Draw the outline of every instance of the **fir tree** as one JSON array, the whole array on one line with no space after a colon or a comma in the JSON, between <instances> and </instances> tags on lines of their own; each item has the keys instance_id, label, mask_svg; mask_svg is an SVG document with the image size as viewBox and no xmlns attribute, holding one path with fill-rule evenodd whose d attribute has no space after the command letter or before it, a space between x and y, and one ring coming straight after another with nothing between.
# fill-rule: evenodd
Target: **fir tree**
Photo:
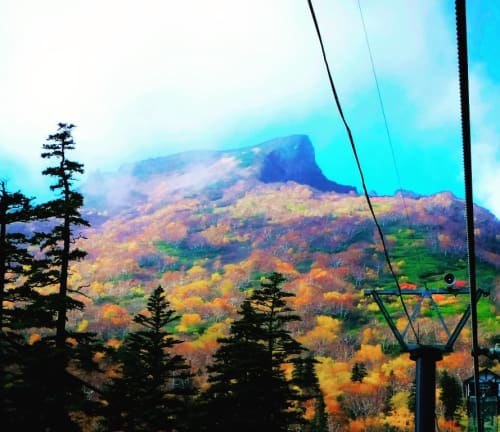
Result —
<instances>
[{"instance_id":1,"label":"fir tree","mask_svg":"<svg viewBox=\"0 0 500 432\"><path fill-rule=\"evenodd\" d=\"M326 406L316 373L314 367L319 362L310 355L304 358L299 358L294 361L294 369L292 375L292 382L299 390L301 402L304 406L311 403L314 404L314 417L304 426L303 430L307 432L328 432L328 417L326 411Z\"/></svg>"},{"instance_id":2,"label":"fir tree","mask_svg":"<svg viewBox=\"0 0 500 432\"><path fill-rule=\"evenodd\" d=\"M393 408L393 404L392 399L396 392L397 385L396 384L396 377L392 369L390 372L388 381L384 397L384 401L383 412L384 414L389 415Z\"/></svg>"},{"instance_id":3,"label":"fir tree","mask_svg":"<svg viewBox=\"0 0 500 432\"><path fill-rule=\"evenodd\" d=\"M106 394L109 406L105 414L108 419L107 424L109 430L138 431L188 431L188 420L186 416L186 407L194 391L192 387L189 367L183 357L172 352L175 346L181 342L167 328L179 319L164 296L164 290L159 286L150 296L147 306L148 314L138 314L132 320L142 328L129 334L116 354L119 367L119 376L112 379Z\"/></svg>"},{"instance_id":4,"label":"fir tree","mask_svg":"<svg viewBox=\"0 0 500 432\"><path fill-rule=\"evenodd\" d=\"M281 274L273 273L262 281L260 289L255 290L249 298L243 302L238 313L241 317L231 325L230 335L218 341L222 344L214 356L214 362L208 369L211 386L206 393L208 416L206 420L206 430L231 431L286 431L290 425L302 423L301 412L298 408L300 401L300 394L286 378L282 368L283 364L291 362L306 350L291 335L285 326L289 323L300 319L287 304L286 299L293 295L282 290L279 285L285 280Z\"/></svg>"},{"instance_id":5,"label":"fir tree","mask_svg":"<svg viewBox=\"0 0 500 432\"><path fill-rule=\"evenodd\" d=\"M415 414L416 412L416 382L415 378L410 387L409 392L407 403L407 408L408 406L409 411Z\"/></svg>"},{"instance_id":6,"label":"fir tree","mask_svg":"<svg viewBox=\"0 0 500 432\"><path fill-rule=\"evenodd\" d=\"M32 261L28 283L31 289L55 288L55 292L41 295L39 309L46 311L56 319L51 328L54 332L47 331L38 342L29 347L26 357L24 374L31 379L25 382L30 386L25 389L29 397L31 408L26 417L41 430L68 432L79 430L78 426L72 421L70 412L82 410L88 412L92 404L85 398L85 383L67 370L71 361L72 368L85 369L95 367L92 358L94 335L72 331L67 326L68 312L84 309L84 303L73 296L80 293L80 287L70 286L69 281L71 263L82 259L87 255L74 244L82 237L79 229L90 226L80 213L83 202L83 196L75 190L76 176L84 172L83 165L68 158L68 153L76 147L71 133L75 125L59 123L57 132L49 136L43 147L42 159L55 159L55 164L46 168L42 174L56 179L49 189L57 194L57 198L35 207L34 216L38 221L43 221L44 231L35 233L31 240L32 244L40 250L42 256Z\"/></svg>"},{"instance_id":7,"label":"fir tree","mask_svg":"<svg viewBox=\"0 0 500 432\"><path fill-rule=\"evenodd\" d=\"M15 225L29 220L31 216L31 200L20 192L11 193L7 191L5 182L0 181L0 331L4 331L5 328L17 327L13 322L13 316L12 307L5 311L4 304L5 300L13 304L16 299L15 294L21 295L15 288L19 277L25 274L24 266L29 264L31 257L27 248L28 244L28 240L25 234L17 230L10 228Z\"/></svg>"},{"instance_id":8,"label":"fir tree","mask_svg":"<svg viewBox=\"0 0 500 432\"><path fill-rule=\"evenodd\" d=\"M443 405L444 409L444 416L446 420L453 420L457 412L463 401L462 388L459 381L455 376L451 375L444 369L440 376L439 385L441 388L441 392L439 398Z\"/></svg>"},{"instance_id":9,"label":"fir tree","mask_svg":"<svg viewBox=\"0 0 500 432\"><path fill-rule=\"evenodd\" d=\"M26 314L22 314L23 309L17 302L22 301L25 306L30 298L29 291L19 288L19 280L25 273L25 268L29 263L31 257L27 249L28 239L20 230L20 223L29 220L31 213L31 200L19 192L12 193L7 191L5 182L0 181L0 410L3 428L7 430L15 430L19 421L19 413L17 407L21 402L17 396L17 389L22 381L21 369L20 365L24 358L22 350L24 340L17 330L30 325L22 321L19 316L30 317ZM4 307L8 303L10 307Z\"/></svg>"},{"instance_id":10,"label":"fir tree","mask_svg":"<svg viewBox=\"0 0 500 432\"><path fill-rule=\"evenodd\" d=\"M367 370L365 364L362 362L355 362L352 368L351 373L351 381L354 382L359 381L357 382L362 382L363 380L367 375Z\"/></svg>"}]
</instances>

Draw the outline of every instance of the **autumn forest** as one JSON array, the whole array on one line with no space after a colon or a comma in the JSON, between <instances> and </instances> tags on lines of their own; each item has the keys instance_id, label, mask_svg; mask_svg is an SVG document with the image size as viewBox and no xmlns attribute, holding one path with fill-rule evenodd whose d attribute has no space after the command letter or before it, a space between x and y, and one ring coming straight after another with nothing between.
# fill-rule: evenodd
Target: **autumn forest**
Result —
<instances>
[{"instance_id":1,"label":"autumn forest","mask_svg":"<svg viewBox=\"0 0 500 432\"><path fill-rule=\"evenodd\" d=\"M388 432L414 430L415 394L415 363L399 346L373 298L367 292L394 288L396 282L406 292L447 288L443 276L451 272L456 278L455 288L468 288L464 202L446 191L423 197L403 190L392 196L372 196L372 204L385 239L385 251L364 197L352 187L327 180L315 163L313 146L306 136L285 137L244 149L180 154L124 166L115 173L93 173L82 183L83 164L72 160L74 125L61 123L41 148L54 199L42 203L20 191L11 191L7 182L0 181L0 303L1 429L5 431L206 431ZM500 280L500 222L486 209L475 207L477 285L485 294L477 303L481 345L487 349L500 342L498 307ZM412 314L412 325L424 343L440 344L446 339L445 325L454 329L470 299L451 290L449 294L438 293L419 303L418 295L389 296L383 300L400 331L409 325L401 301ZM472 375L470 327L465 326L453 348L437 365L436 418L441 431L466 431L468 421L461 383ZM498 363L484 356L481 366L500 374ZM385 252L389 253L394 276L389 269Z\"/></svg>"}]
</instances>

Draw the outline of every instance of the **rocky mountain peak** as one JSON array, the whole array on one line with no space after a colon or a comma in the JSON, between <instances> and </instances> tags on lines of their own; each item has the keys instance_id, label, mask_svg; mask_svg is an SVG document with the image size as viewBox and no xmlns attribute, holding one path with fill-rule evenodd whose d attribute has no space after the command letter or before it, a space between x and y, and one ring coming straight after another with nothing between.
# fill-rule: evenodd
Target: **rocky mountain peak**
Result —
<instances>
[{"instance_id":1,"label":"rocky mountain peak","mask_svg":"<svg viewBox=\"0 0 500 432\"><path fill-rule=\"evenodd\" d=\"M268 148L262 162L259 176L259 180L266 183L294 181L298 183L307 185L322 191L332 191L340 193L356 192L356 189L352 186L341 185L326 178L316 163L314 149L310 139L304 135L296 135L271 141L262 145L263 149Z\"/></svg>"}]
</instances>

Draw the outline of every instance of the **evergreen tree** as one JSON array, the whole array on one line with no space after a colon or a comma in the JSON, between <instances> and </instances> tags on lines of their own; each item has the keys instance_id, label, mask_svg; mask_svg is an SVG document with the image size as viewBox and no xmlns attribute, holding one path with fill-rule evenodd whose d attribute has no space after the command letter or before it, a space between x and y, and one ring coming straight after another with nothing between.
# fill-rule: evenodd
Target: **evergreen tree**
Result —
<instances>
[{"instance_id":1,"label":"evergreen tree","mask_svg":"<svg viewBox=\"0 0 500 432\"><path fill-rule=\"evenodd\" d=\"M13 304L16 299L15 294L20 294L15 288L18 280L25 272L23 267L31 261L31 255L27 252L28 240L25 234L17 230L10 228L15 225L29 220L31 216L31 200L25 196L20 192L11 193L7 191L5 182L0 181L0 332L17 326L13 323L13 315L12 308L5 309L4 302L9 302ZM7 291L7 287L11 288Z\"/></svg>"},{"instance_id":2,"label":"evergreen tree","mask_svg":"<svg viewBox=\"0 0 500 432\"><path fill-rule=\"evenodd\" d=\"M20 351L23 343L23 337L15 331L25 326L19 319L20 311L24 310L18 306L17 302L21 300L25 305L30 297L26 291L19 288L19 280L25 273L25 267L29 262L31 257L27 249L28 239L20 230L20 223L29 220L31 207L30 200L20 192L11 193L7 191L5 182L0 181L0 412L2 420L2 427L7 430L14 430L19 419L17 407L20 402L16 396L18 387L22 379L20 364L24 357ZM7 309L6 304L10 305Z\"/></svg>"},{"instance_id":3,"label":"evergreen tree","mask_svg":"<svg viewBox=\"0 0 500 432\"><path fill-rule=\"evenodd\" d=\"M359 381L357 382L362 382L363 380L367 375L367 370L365 364L362 362L355 362L352 368L351 373L351 381L354 382Z\"/></svg>"},{"instance_id":4,"label":"evergreen tree","mask_svg":"<svg viewBox=\"0 0 500 432\"><path fill-rule=\"evenodd\" d=\"M241 317L231 325L230 336L218 340L221 344L214 356L214 362L208 369L211 386L204 396L207 401L206 409L209 414L206 419L206 430L226 432L233 431L287 431L289 425L302 423L299 393L286 378L282 369L283 364L292 362L306 349L291 336L285 325L300 319L287 304L286 299L294 295L281 290L279 285L285 280L280 273L273 273L262 281L260 289L255 290L250 297L243 302L238 313Z\"/></svg>"},{"instance_id":5,"label":"evergreen tree","mask_svg":"<svg viewBox=\"0 0 500 432\"><path fill-rule=\"evenodd\" d=\"M451 375L444 369L440 376L439 385L441 388L441 392L439 398L444 407L444 416L446 420L453 420L457 412L463 401L462 388L459 380L455 376Z\"/></svg>"},{"instance_id":6,"label":"evergreen tree","mask_svg":"<svg viewBox=\"0 0 500 432\"><path fill-rule=\"evenodd\" d=\"M12 193L7 191L5 182L0 181L0 328L4 344L10 345L13 349L15 338L19 342L19 330L36 327L50 327L54 324L52 312L44 307L44 299L37 291L33 289L28 279L34 258L29 250L30 240L28 223L34 219L34 209L31 203L32 199L19 192ZM10 304L7 309L4 304Z\"/></svg>"},{"instance_id":7,"label":"evergreen tree","mask_svg":"<svg viewBox=\"0 0 500 432\"><path fill-rule=\"evenodd\" d=\"M180 343L167 328L179 319L164 296L164 291L160 285L150 296L147 306L148 314L138 314L132 320L142 328L129 334L116 354L119 366L119 376L112 379L106 394L109 406L106 412L108 430L139 431L189 431L186 406L194 392L192 387L189 367L182 356L172 353L173 348Z\"/></svg>"},{"instance_id":8,"label":"evergreen tree","mask_svg":"<svg viewBox=\"0 0 500 432\"><path fill-rule=\"evenodd\" d=\"M57 349L64 350L68 336L67 325L67 317L68 311L76 309L83 309L83 303L73 298L71 294L79 290L68 286L71 262L82 260L87 253L74 246L77 239L82 235L76 231L82 227L88 227L89 223L82 217L80 210L83 205L83 196L74 189L75 175L84 173L83 164L68 159L68 152L76 147L72 135L73 124L59 123L57 132L49 136L42 148L46 151L41 154L42 158L56 159L55 165L47 167L41 174L55 178L55 182L49 188L59 194L57 198L39 206L36 210L36 214L39 219L46 220L53 225L51 231L37 233L34 239L35 243L45 254L45 259L37 261L32 280L40 286L56 285L58 289L56 295L52 298L54 308L57 314L55 342Z\"/></svg>"},{"instance_id":9,"label":"evergreen tree","mask_svg":"<svg viewBox=\"0 0 500 432\"><path fill-rule=\"evenodd\" d=\"M292 382L299 390L301 402L304 406L309 403L314 403L314 417L304 426L303 430L307 432L328 432L328 417L326 411L326 405L324 399L314 367L318 362L310 355L304 358L299 358L294 361L294 369L292 375Z\"/></svg>"},{"instance_id":10,"label":"evergreen tree","mask_svg":"<svg viewBox=\"0 0 500 432\"><path fill-rule=\"evenodd\" d=\"M69 432L79 430L71 418L71 412L84 410L88 413L92 405L85 396L85 382L68 371L69 363L74 368L84 369L96 367L92 360L94 335L72 331L67 327L68 312L83 309L85 304L72 296L80 293L80 287L73 287L69 285L70 267L71 263L85 258L86 253L74 245L81 236L79 229L90 225L81 215L80 209L83 205L83 196L75 190L74 184L77 175L84 173L83 164L68 159L68 152L76 148L72 134L73 124L59 123L57 132L49 136L43 147L42 158L55 159L55 164L46 168L42 174L56 179L49 189L58 194L56 198L35 208L34 217L39 221L43 221L44 231L35 233L31 240L33 245L40 249L42 256L32 261L28 284L32 290L55 288L55 292L40 296L39 310L45 310L54 317L55 322L47 328L39 341L28 348L24 370L24 375L29 378L25 392L28 401L26 419L36 425L37 430Z\"/></svg>"},{"instance_id":11,"label":"evergreen tree","mask_svg":"<svg viewBox=\"0 0 500 432\"><path fill-rule=\"evenodd\" d=\"M409 411L415 414L416 412L416 381L415 378L410 387L407 404Z\"/></svg>"},{"instance_id":12,"label":"evergreen tree","mask_svg":"<svg viewBox=\"0 0 500 432\"><path fill-rule=\"evenodd\" d=\"M385 393L384 398L384 403L383 410L384 414L389 415L393 408L393 404L392 399L393 397L396 393L396 377L393 370L391 370L389 376L388 382Z\"/></svg>"}]
</instances>

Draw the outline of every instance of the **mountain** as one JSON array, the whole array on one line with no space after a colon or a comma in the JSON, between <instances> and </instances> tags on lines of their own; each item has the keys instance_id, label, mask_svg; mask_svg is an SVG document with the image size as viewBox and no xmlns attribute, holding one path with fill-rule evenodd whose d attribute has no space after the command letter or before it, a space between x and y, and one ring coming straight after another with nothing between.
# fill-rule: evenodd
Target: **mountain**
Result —
<instances>
[{"instance_id":1,"label":"mountain","mask_svg":"<svg viewBox=\"0 0 500 432\"><path fill-rule=\"evenodd\" d=\"M464 202L447 192L422 197L403 190L393 196L373 197L372 204L383 234L395 276L390 273L382 244L364 196L358 195L354 188L327 180L315 163L313 146L306 136L290 136L243 149L212 152L190 152L144 161L122 167L117 173L95 175L82 189L87 204L85 210L93 225L79 241L89 256L72 269L71 285L85 287L85 312L72 318L76 327L97 332L111 341L122 336L131 328L131 316L144 309L149 294L160 284L181 318L174 330L183 342L178 348L199 371L198 378L203 384L204 371L218 345L217 339L226 334L242 300L267 272L277 271L287 278L284 288L295 295L289 304L303 320L291 330L318 360L317 371L330 414L342 416L359 400L374 412L373 419L380 415L380 399L393 376L397 383L393 389L404 399L409 394L414 374L414 364L407 355L400 355L395 339L373 299L365 294L368 289L395 289L394 276L404 290L426 290L445 289L444 274L453 273L460 287L467 287L467 252ZM476 262L478 287L490 294L477 302L482 346L489 347L500 333L498 306L500 283L500 222L486 209L475 207ZM457 323L468 305L468 297L450 290L449 295L439 293L419 306L418 296L404 296L404 302L423 343L439 343ZM464 331L455 344L455 351L439 364L464 380L471 371L470 332ZM398 296L386 296L388 310L399 328L405 328L405 317ZM350 371L355 363L363 363L369 372L365 383L350 384Z\"/></svg>"},{"instance_id":2,"label":"mountain","mask_svg":"<svg viewBox=\"0 0 500 432\"><path fill-rule=\"evenodd\" d=\"M146 160L124 166L116 173L94 174L82 189L89 207L100 208L107 207L111 210L123 209L152 199L159 187L161 188L161 199L171 196L180 191L189 192L205 191L214 198L218 198L213 194L240 181L270 183L277 183L290 181L309 186L320 191L357 194L355 187L337 183L326 178L316 163L314 149L309 138L303 135L295 135L269 141L248 148L220 151L193 151Z\"/></svg>"}]
</instances>

